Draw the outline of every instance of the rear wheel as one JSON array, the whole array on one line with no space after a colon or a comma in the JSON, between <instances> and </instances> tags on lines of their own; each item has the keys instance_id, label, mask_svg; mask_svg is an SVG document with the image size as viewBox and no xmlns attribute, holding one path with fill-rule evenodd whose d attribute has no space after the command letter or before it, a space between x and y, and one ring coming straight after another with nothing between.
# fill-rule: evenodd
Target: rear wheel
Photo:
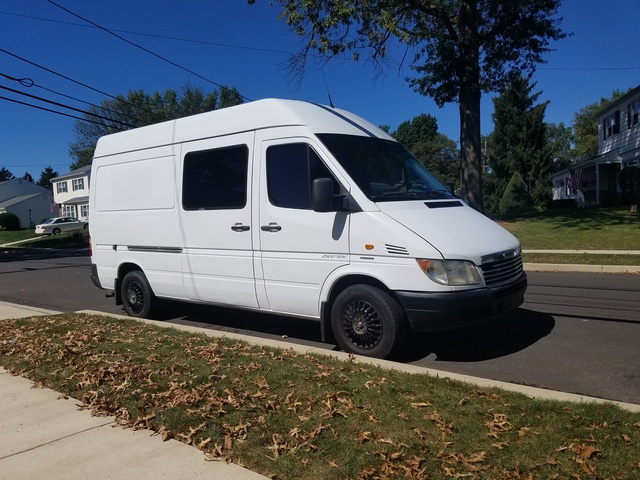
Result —
<instances>
[{"instance_id":1,"label":"rear wheel","mask_svg":"<svg viewBox=\"0 0 640 480\"><path fill-rule=\"evenodd\" d=\"M62 231L58 228L54 228L52 231L52 234L55 235L62 233L60 232Z\"/></svg>"},{"instance_id":2,"label":"rear wheel","mask_svg":"<svg viewBox=\"0 0 640 480\"><path fill-rule=\"evenodd\" d=\"M122 282L121 289L121 296L124 308L129 316L140 318L149 318L152 311L153 304L155 303L155 296L145 275L140 271L135 270L126 274Z\"/></svg>"},{"instance_id":3,"label":"rear wheel","mask_svg":"<svg viewBox=\"0 0 640 480\"><path fill-rule=\"evenodd\" d=\"M390 355L403 343L406 331L406 323L404 310L388 293L378 288L368 285L353 285L341 292L334 302L331 312L332 329L337 342L342 349L348 352L379 358L384 358Z\"/></svg>"}]
</instances>

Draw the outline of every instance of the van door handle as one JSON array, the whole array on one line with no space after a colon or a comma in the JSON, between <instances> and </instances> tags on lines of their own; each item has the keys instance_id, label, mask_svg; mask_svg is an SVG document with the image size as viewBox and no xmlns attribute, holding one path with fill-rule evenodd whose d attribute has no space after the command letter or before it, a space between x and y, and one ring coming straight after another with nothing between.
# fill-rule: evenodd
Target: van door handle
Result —
<instances>
[{"instance_id":1,"label":"van door handle","mask_svg":"<svg viewBox=\"0 0 640 480\"><path fill-rule=\"evenodd\" d=\"M261 225L261 230L263 231L272 232L276 232L280 231L282 227L278 225L274 222L272 222L268 224L270 225L262 226Z\"/></svg>"},{"instance_id":2,"label":"van door handle","mask_svg":"<svg viewBox=\"0 0 640 480\"><path fill-rule=\"evenodd\" d=\"M235 225L231 227L232 230L238 232L243 232L248 231L250 230L250 226L244 225L240 223L236 223Z\"/></svg>"}]
</instances>

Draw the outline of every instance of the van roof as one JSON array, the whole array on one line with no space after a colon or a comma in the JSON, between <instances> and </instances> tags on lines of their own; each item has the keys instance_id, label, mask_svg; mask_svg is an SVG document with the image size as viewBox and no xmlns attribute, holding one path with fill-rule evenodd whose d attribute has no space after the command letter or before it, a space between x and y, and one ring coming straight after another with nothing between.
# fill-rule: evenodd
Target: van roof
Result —
<instances>
[{"instance_id":1,"label":"van roof","mask_svg":"<svg viewBox=\"0 0 640 480\"><path fill-rule=\"evenodd\" d=\"M268 128L287 126L306 126L314 133L338 133L392 139L387 133L365 120L347 111L326 106L303 101L279 99L264 99L200 114L117 133L100 138L96 147L95 158L123 152L232 134Z\"/></svg>"}]
</instances>

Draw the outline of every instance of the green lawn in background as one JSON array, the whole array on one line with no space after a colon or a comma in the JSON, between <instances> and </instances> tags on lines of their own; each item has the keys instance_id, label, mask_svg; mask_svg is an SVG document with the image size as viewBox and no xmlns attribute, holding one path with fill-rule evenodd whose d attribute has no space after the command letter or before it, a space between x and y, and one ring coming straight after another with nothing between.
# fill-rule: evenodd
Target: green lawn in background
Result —
<instances>
[{"instance_id":1,"label":"green lawn in background","mask_svg":"<svg viewBox=\"0 0 640 480\"><path fill-rule=\"evenodd\" d=\"M521 215L516 217L507 217L496 220L519 239L524 249L583 249L606 250L640 250L640 214L627 211L604 209L559 209Z\"/></svg>"}]
</instances>

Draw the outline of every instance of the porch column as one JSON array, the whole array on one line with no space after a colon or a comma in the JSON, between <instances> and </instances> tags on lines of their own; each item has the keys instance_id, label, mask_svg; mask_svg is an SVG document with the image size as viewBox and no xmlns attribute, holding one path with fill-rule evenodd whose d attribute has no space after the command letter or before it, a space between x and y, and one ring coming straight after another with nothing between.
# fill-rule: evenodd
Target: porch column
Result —
<instances>
[{"instance_id":1,"label":"porch column","mask_svg":"<svg viewBox=\"0 0 640 480\"><path fill-rule=\"evenodd\" d=\"M595 166L596 180L596 206L600 206L600 182L599 169L599 165L597 162Z\"/></svg>"}]
</instances>

